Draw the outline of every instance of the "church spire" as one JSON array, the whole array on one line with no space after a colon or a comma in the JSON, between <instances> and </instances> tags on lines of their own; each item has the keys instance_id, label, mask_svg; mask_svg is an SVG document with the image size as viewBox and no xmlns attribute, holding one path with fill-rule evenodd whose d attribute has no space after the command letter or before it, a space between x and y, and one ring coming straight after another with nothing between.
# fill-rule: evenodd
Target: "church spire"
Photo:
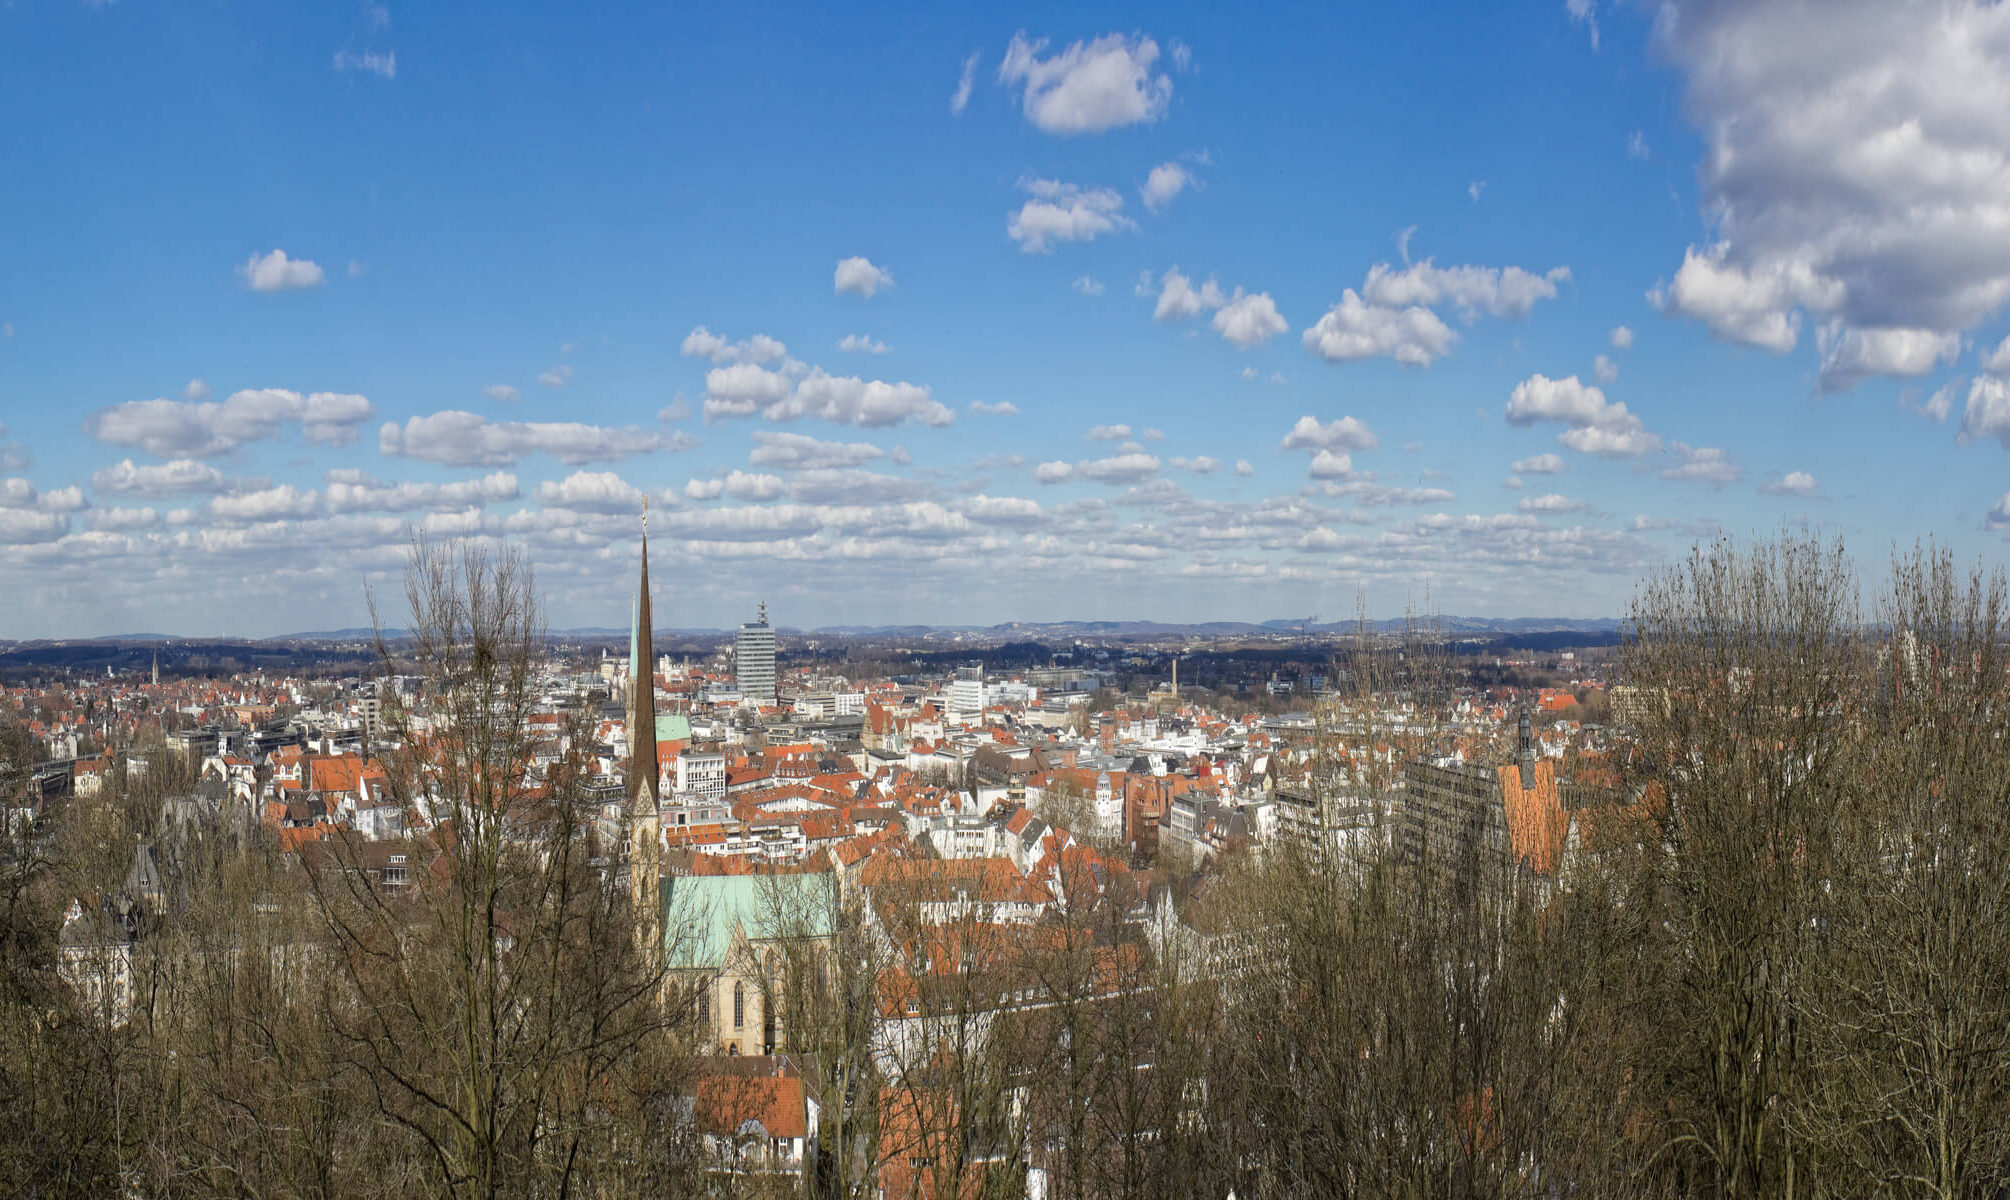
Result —
<instances>
[{"instance_id":1,"label":"church spire","mask_svg":"<svg viewBox=\"0 0 2010 1200\"><path fill-rule=\"evenodd\" d=\"M662 913L660 896L659 771L653 668L653 627L647 557L647 503L645 498L642 516L641 565L635 627L631 642L629 730L630 761L627 783L628 869L633 909L637 917L636 936L651 963L662 950Z\"/></svg>"},{"instance_id":2,"label":"church spire","mask_svg":"<svg viewBox=\"0 0 2010 1200\"><path fill-rule=\"evenodd\" d=\"M629 667L629 682L631 693L629 738L630 760L627 794L633 805L646 785L648 813L654 817L659 776L653 671L653 633L647 554L647 513L644 503L640 582Z\"/></svg>"}]
</instances>

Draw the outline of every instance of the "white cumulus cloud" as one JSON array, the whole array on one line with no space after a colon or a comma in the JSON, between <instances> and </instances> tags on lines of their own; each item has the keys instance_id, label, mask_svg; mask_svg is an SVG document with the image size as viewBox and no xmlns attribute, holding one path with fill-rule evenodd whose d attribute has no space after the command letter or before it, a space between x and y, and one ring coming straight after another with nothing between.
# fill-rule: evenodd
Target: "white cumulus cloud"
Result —
<instances>
[{"instance_id":1,"label":"white cumulus cloud","mask_svg":"<svg viewBox=\"0 0 2010 1200\"><path fill-rule=\"evenodd\" d=\"M1556 297L1558 284L1571 278L1569 267L1559 266L1539 275L1515 266L1496 268L1469 265L1440 268L1429 258L1398 270L1383 262L1371 267L1361 292L1368 304L1392 308L1452 304L1469 322L1482 312L1499 318L1518 319L1526 316L1538 301Z\"/></svg>"},{"instance_id":2,"label":"white cumulus cloud","mask_svg":"<svg viewBox=\"0 0 2010 1200\"><path fill-rule=\"evenodd\" d=\"M324 473L323 501L330 512L337 514L364 512L402 512L420 509L435 511L455 511L518 499L521 493L514 473L495 471L481 478L444 483L422 482L385 483L354 469L334 469Z\"/></svg>"},{"instance_id":3,"label":"white cumulus cloud","mask_svg":"<svg viewBox=\"0 0 2010 1200\"><path fill-rule=\"evenodd\" d=\"M118 494L156 499L191 493L220 493L236 489L237 485L213 466L190 459L179 459L159 464L137 465L129 458L113 466L97 470L92 477L93 486L99 490Z\"/></svg>"},{"instance_id":4,"label":"white cumulus cloud","mask_svg":"<svg viewBox=\"0 0 2010 1200\"><path fill-rule=\"evenodd\" d=\"M1323 424L1314 416L1308 414L1300 417L1280 443L1282 449L1339 450L1343 451L1375 449L1379 446L1379 439L1369 426L1355 417L1345 416Z\"/></svg>"},{"instance_id":5,"label":"white cumulus cloud","mask_svg":"<svg viewBox=\"0 0 2010 1200\"><path fill-rule=\"evenodd\" d=\"M303 518L315 515L320 510L320 497L316 491L298 489L288 483L265 489L216 497L210 501L209 508L212 515L222 520L252 522Z\"/></svg>"},{"instance_id":6,"label":"white cumulus cloud","mask_svg":"<svg viewBox=\"0 0 2010 1200\"><path fill-rule=\"evenodd\" d=\"M751 435L756 444L748 459L751 465L803 470L857 466L884 457L885 453L879 446L863 442L847 443L827 442L802 434L762 430Z\"/></svg>"},{"instance_id":7,"label":"white cumulus cloud","mask_svg":"<svg viewBox=\"0 0 2010 1200\"><path fill-rule=\"evenodd\" d=\"M1155 213L1162 212L1180 192L1194 184L1194 177L1189 169L1179 162L1169 161L1152 168L1140 193L1146 208Z\"/></svg>"},{"instance_id":8,"label":"white cumulus cloud","mask_svg":"<svg viewBox=\"0 0 2010 1200\"><path fill-rule=\"evenodd\" d=\"M787 398L792 388L790 380L781 373L750 363L736 363L707 371L704 413L706 420L750 416L779 404Z\"/></svg>"},{"instance_id":9,"label":"white cumulus cloud","mask_svg":"<svg viewBox=\"0 0 2010 1200\"><path fill-rule=\"evenodd\" d=\"M31 509L0 508L0 544L23 545L50 542L64 536L70 530L70 518L64 514Z\"/></svg>"},{"instance_id":10,"label":"white cumulus cloud","mask_svg":"<svg viewBox=\"0 0 2010 1200\"><path fill-rule=\"evenodd\" d=\"M770 474L742 472L737 469L729 472L723 483L725 493L732 498L744 501L767 501L780 496L788 489L781 478Z\"/></svg>"},{"instance_id":11,"label":"white cumulus cloud","mask_svg":"<svg viewBox=\"0 0 2010 1200\"><path fill-rule=\"evenodd\" d=\"M1148 453L1135 451L1109 457L1081 462L1076 465L1076 472L1083 477L1102 482L1131 482L1149 477L1157 473L1161 465L1159 458Z\"/></svg>"},{"instance_id":12,"label":"white cumulus cloud","mask_svg":"<svg viewBox=\"0 0 2010 1200\"><path fill-rule=\"evenodd\" d=\"M1175 265L1160 275L1154 319L1165 323L1188 319L1206 311L1214 311L1212 328L1238 349L1250 349L1290 329L1268 293L1248 293L1239 287L1228 295L1212 277L1198 286ZM1149 274L1140 280L1139 295L1151 295Z\"/></svg>"},{"instance_id":13,"label":"white cumulus cloud","mask_svg":"<svg viewBox=\"0 0 2010 1200\"><path fill-rule=\"evenodd\" d=\"M1122 214L1123 197L1113 189L1084 187L1051 179L1026 179L1019 184L1030 196L1015 213L1009 214L1006 233L1026 253L1049 253L1056 242L1090 241L1106 233L1137 229L1136 223Z\"/></svg>"},{"instance_id":14,"label":"white cumulus cloud","mask_svg":"<svg viewBox=\"0 0 2010 1200\"><path fill-rule=\"evenodd\" d=\"M2010 385L2003 377L1986 374L1976 378L1970 386L1960 430L1962 439L1994 437L2010 448Z\"/></svg>"},{"instance_id":15,"label":"white cumulus cloud","mask_svg":"<svg viewBox=\"0 0 2010 1200\"><path fill-rule=\"evenodd\" d=\"M1351 475L1351 458L1349 454L1328 449L1319 449L1312 459L1309 468L1309 474L1316 479L1343 479Z\"/></svg>"},{"instance_id":16,"label":"white cumulus cloud","mask_svg":"<svg viewBox=\"0 0 2010 1200\"><path fill-rule=\"evenodd\" d=\"M1165 113L1174 89L1170 77L1155 67L1161 50L1152 37L1111 33L1087 42L1075 42L1060 52L1043 57L1047 39L1029 40L1022 31L1010 42L997 75L999 83L1023 86L1022 106L1027 119L1044 132L1062 135L1099 132L1126 125L1154 121Z\"/></svg>"},{"instance_id":17,"label":"white cumulus cloud","mask_svg":"<svg viewBox=\"0 0 2010 1200\"><path fill-rule=\"evenodd\" d=\"M623 515L641 513L646 494L612 472L578 471L559 481L546 481L540 484L537 498L546 505L578 511Z\"/></svg>"},{"instance_id":18,"label":"white cumulus cloud","mask_svg":"<svg viewBox=\"0 0 2010 1200\"><path fill-rule=\"evenodd\" d=\"M322 268L311 260L289 259L283 250L276 248L263 255L254 254L238 268L238 273L252 290L264 293L311 288L319 285L325 280Z\"/></svg>"},{"instance_id":19,"label":"white cumulus cloud","mask_svg":"<svg viewBox=\"0 0 2010 1200\"><path fill-rule=\"evenodd\" d=\"M1961 340L1958 333L1919 329L1885 328L1879 329L1847 328L1833 322L1819 330L1816 340L1822 356L1819 380L1824 392L1845 392L1871 376L1914 378L1927 374L1943 363L1952 362L1959 353Z\"/></svg>"},{"instance_id":20,"label":"white cumulus cloud","mask_svg":"<svg viewBox=\"0 0 2010 1200\"><path fill-rule=\"evenodd\" d=\"M1791 471L1776 479L1772 479L1761 485L1759 490L1762 494L1778 496L1795 496L1804 498L1810 496L1817 490L1818 484L1816 478L1808 473L1800 471Z\"/></svg>"},{"instance_id":21,"label":"white cumulus cloud","mask_svg":"<svg viewBox=\"0 0 2010 1200\"><path fill-rule=\"evenodd\" d=\"M894 285L893 277L889 271L874 264L861 255L842 259L836 266L834 274L834 290L836 294L848 294L869 298L881 289L891 289Z\"/></svg>"},{"instance_id":22,"label":"white cumulus cloud","mask_svg":"<svg viewBox=\"0 0 2010 1200\"><path fill-rule=\"evenodd\" d=\"M1130 450L1102 458L1071 463L1059 459L1038 464L1033 472L1036 481L1043 484L1053 484L1079 478L1108 483L1135 483L1155 476L1163 464L1159 458L1141 450Z\"/></svg>"},{"instance_id":23,"label":"white cumulus cloud","mask_svg":"<svg viewBox=\"0 0 2010 1200\"><path fill-rule=\"evenodd\" d=\"M1558 436L1559 443L1575 451L1607 457L1636 457L1660 447L1659 438L1647 432L1639 418L1622 403L1609 402L1598 387L1582 383L1575 375L1555 380L1538 373L1514 387L1504 415L1510 425L1526 426L1541 422L1554 422L1571 426Z\"/></svg>"},{"instance_id":24,"label":"white cumulus cloud","mask_svg":"<svg viewBox=\"0 0 2010 1200\"><path fill-rule=\"evenodd\" d=\"M1175 265L1167 269L1160 278L1159 296L1154 311L1154 319L1160 321L1176 321L1190 318L1206 310L1218 309L1227 302L1228 297L1214 280L1210 279L1197 288Z\"/></svg>"},{"instance_id":25,"label":"white cumulus cloud","mask_svg":"<svg viewBox=\"0 0 2010 1200\"><path fill-rule=\"evenodd\" d=\"M1824 351L1823 386L1839 390L1868 375L1911 375L1942 356L1946 337L1967 331L2001 310L2010 294L2010 121L2010 8L2000 4L1838 0L1821 6L1818 23L1798 0L1748 0L1742 3L1659 0L1654 27L1661 51L1686 75L1686 105L1705 142L1698 176L1714 240L1688 248L1671 282L1651 295L1671 313L1699 320L1718 337L1783 352L1795 346L1805 317L1834 330Z\"/></svg>"},{"instance_id":26,"label":"white cumulus cloud","mask_svg":"<svg viewBox=\"0 0 2010 1200\"><path fill-rule=\"evenodd\" d=\"M1288 331L1288 325L1267 293L1244 293L1238 288L1235 295L1215 313L1212 324L1217 333L1239 349L1247 350L1261 344L1270 338Z\"/></svg>"},{"instance_id":27,"label":"white cumulus cloud","mask_svg":"<svg viewBox=\"0 0 2010 1200\"><path fill-rule=\"evenodd\" d=\"M766 334L756 334L746 339L734 341L713 333L703 325L698 325L680 342L680 353L687 357L707 358L716 363L748 363L765 364L780 361L787 357L787 345Z\"/></svg>"},{"instance_id":28,"label":"white cumulus cloud","mask_svg":"<svg viewBox=\"0 0 2010 1200\"><path fill-rule=\"evenodd\" d=\"M788 397L769 406L763 414L772 420L784 421L803 417L864 427L885 427L906 422L941 428L954 422L954 412L933 398L931 390L925 385L831 375L816 367L797 382Z\"/></svg>"},{"instance_id":29,"label":"white cumulus cloud","mask_svg":"<svg viewBox=\"0 0 2010 1200\"><path fill-rule=\"evenodd\" d=\"M1733 482L1742 477L1742 472L1729 458L1724 449L1712 447L1693 447L1677 441L1669 447L1676 461L1659 472L1663 479L1709 483L1719 485Z\"/></svg>"},{"instance_id":30,"label":"white cumulus cloud","mask_svg":"<svg viewBox=\"0 0 2010 1200\"><path fill-rule=\"evenodd\" d=\"M1597 387L1584 384L1574 375L1561 379L1552 379L1538 373L1514 387L1505 415L1510 424L1525 426L1538 421L1559 421L1575 425L1597 423L1610 407L1602 391Z\"/></svg>"},{"instance_id":31,"label":"white cumulus cloud","mask_svg":"<svg viewBox=\"0 0 2010 1200\"><path fill-rule=\"evenodd\" d=\"M636 427L605 427L573 422L536 422L494 421L474 412L446 410L428 415L412 417L402 424L388 422L379 429L379 452L448 466L504 467L532 454L547 454L570 466L613 461L654 451L684 449L690 444L686 435L653 433Z\"/></svg>"},{"instance_id":32,"label":"white cumulus cloud","mask_svg":"<svg viewBox=\"0 0 2010 1200\"><path fill-rule=\"evenodd\" d=\"M138 446L159 457L205 457L225 453L244 443L276 437L283 422L298 422L305 440L328 445L343 445L353 437L359 425L374 415L374 406L362 395L326 392L303 394L286 389L241 389L223 401L176 401L163 398L128 402L95 412L84 422L91 435L106 443Z\"/></svg>"},{"instance_id":33,"label":"white cumulus cloud","mask_svg":"<svg viewBox=\"0 0 2010 1200\"><path fill-rule=\"evenodd\" d=\"M1407 365L1426 366L1449 351L1458 337L1431 309L1418 305L1400 308L1366 303L1352 288L1344 290L1342 300L1302 333L1306 349L1332 363L1385 356Z\"/></svg>"}]
</instances>

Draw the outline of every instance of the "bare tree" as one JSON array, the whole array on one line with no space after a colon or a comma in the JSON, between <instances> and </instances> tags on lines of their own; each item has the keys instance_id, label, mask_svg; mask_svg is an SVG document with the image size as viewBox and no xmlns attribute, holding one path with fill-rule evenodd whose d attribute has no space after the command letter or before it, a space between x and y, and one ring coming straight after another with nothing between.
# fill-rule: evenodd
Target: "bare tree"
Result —
<instances>
[{"instance_id":1,"label":"bare tree","mask_svg":"<svg viewBox=\"0 0 2010 1200\"><path fill-rule=\"evenodd\" d=\"M1815 1069L1785 1114L1792 1135L1818 1149L1826 1167L1819 1180L1832 1193L1951 1198L1999 1193L2010 1184L2010 880L2000 867L2010 851L2010 749L2001 733L2010 704L2004 663L2004 582L2001 575L1960 574L1946 550L1917 550L1895 561L1891 588L1879 604L1869 692L1845 735L1866 749L1858 777L1838 792L1825 824L1834 830L1835 852L1809 900L1814 952L1797 961L1790 994L1794 1019Z\"/></svg>"},{"instance_id":2,"label":"bare tree","mask_svg":"<svg viewBox=\"0 0 2010 1200\"><path fill-rule=\"evenodd\" d=\"M434 832L401 888L348 853L337 853L316 873L314 893L335 949L328 1016L348 1062L364 1076L380 1117L402 1131L441 1191L466 1196L567 1192L595 1178L643 1182L668 1176L673 1133L674 1049L665 1034L660 957L636 935L637 918L613 872L594 860L577 766L565 759L534 775L530 717L537 704L543 630L531 574L517 550L493 551L476 542L439 546L416 540L406 584L412 625L408 670L425 677L431 709L425 724L406 714L401 755L389 765L393 789L403 804L434 816ZM386 669L403 665L379 642Z\"/></svg>"},{"instance_id":3,"label":"bare tree","mask_svg":"<svg viewBox=\"0 0 2010 1200\"><path fill-rule=\"evenodd\" d=\"M1633 613L1634 638L1623 660L1630 683L1667 702L1648 706L1629 765L1634 787L1664 797L1658 836L1629 892L1655 911L1642 998L1657 1012L1637 1064L1637 1076L1662 1091L1657 1160L1682 1187L1724 1197L1794 1195L1806 1187L1810 1151L1786 1120L1812 1066L1805 1028L1796 1022L1789 983L1810 950L1809 898L1833 874L1832 814L1851 781L1860 748L1862 656L1854 570L1839 544L1791 533L1744 550L1721 541L1645 587Z\"/></svg>"}]
</instances>

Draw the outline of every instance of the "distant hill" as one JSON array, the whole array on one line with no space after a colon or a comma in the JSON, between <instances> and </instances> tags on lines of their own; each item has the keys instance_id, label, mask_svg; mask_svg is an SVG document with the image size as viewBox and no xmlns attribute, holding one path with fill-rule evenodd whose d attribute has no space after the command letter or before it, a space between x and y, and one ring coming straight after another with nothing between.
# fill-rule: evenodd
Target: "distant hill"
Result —
<instances>
[{"instance_id":1,"label":"distant hill","mask_svg":"<svg viewBox=\"0 0 2010 1200\"><path fill-rule=\"evenodd\" d=\"M1290 617L1259 621L1217 621L1174 623L1140 620L1010 622L988 625L937 626L914 624L890 625L835 625L810 628L778 627L778 632L799 637L934 639L961 637L1009 641L1125 637L1335 636L1353 633L1354 620L1308 623ZM105 646L168 643L197 645L354 642L373 640L377 632L366 626L299 632L258 639L130 633L87 638L0 640L0 646ZM1453 616L1414 620L1421 629L1434 626L1450 636L1502 636L1540 634L1612 635L1621 632L1625 623L1615 618L1564 618L1542 617L1493 618ZM630 630L614 627L578 627L550 630L551 637L577 640L626 639ZM734 631L715 628L657 628L655 638L724 638ZM1401 617L1368 622L1374 633L1400 633L1408 622ZM382 631L391 641L409 636L408 629L394 628Z\"/></svg>"},{"instance_id":2,"label":"distant hill","mask_svg":"<svg viewBox=\"0 0 2010 1200\"><path fill-rule=\"evenodd\" d=\"M984 626L829 626L806 631L782 630L803 635L886 637L936 637L958 634L1007 639L1022 638L1225 636L1335 635L1353 633L1356 624L1351 620L1306 624L1294 619L1274 619L1260 622L1228 621L1169 623L1141 620L1013 622ZM1424 627L1435 625L1449 635L1556 633L1612 634L1622 629L1622 622L1613 618L1552 618L1544 617L1490 618L1447 616L1415 623ZM1401 617L1368 622L1376 633L1401 632L1407 623Z\"/></svg>"}]
</instances>

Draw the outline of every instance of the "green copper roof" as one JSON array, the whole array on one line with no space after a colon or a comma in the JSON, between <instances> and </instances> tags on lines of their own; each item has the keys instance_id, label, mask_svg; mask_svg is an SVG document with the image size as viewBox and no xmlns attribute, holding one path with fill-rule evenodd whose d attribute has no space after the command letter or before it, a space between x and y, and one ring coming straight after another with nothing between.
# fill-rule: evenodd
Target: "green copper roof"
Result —
<instances>
[{"instance_id":1,"label":"green copper roof","mask_svg":"<svg viewBox=\"0 0 2010 1200\"><path fill-rule=\"evenodd\" d=\"M835 897L833 876L821 873L752 876L668 876L663 881L665 963L672 969L717 969L722 966L736 926L751 940L790 936L828 936Z\"/></svg>"},{"instance_id":2,"label":"green copper roof","mask_svg":"<svg viewBox=\"0 0 2010 1200\"><path fill-rule=\"evenodd\" d=\"M656 737L658 742L675 741L688 741L691 736L689 721L685 715L679 714L657 713L656 718Z\"/></svg>"}]
</instances>

